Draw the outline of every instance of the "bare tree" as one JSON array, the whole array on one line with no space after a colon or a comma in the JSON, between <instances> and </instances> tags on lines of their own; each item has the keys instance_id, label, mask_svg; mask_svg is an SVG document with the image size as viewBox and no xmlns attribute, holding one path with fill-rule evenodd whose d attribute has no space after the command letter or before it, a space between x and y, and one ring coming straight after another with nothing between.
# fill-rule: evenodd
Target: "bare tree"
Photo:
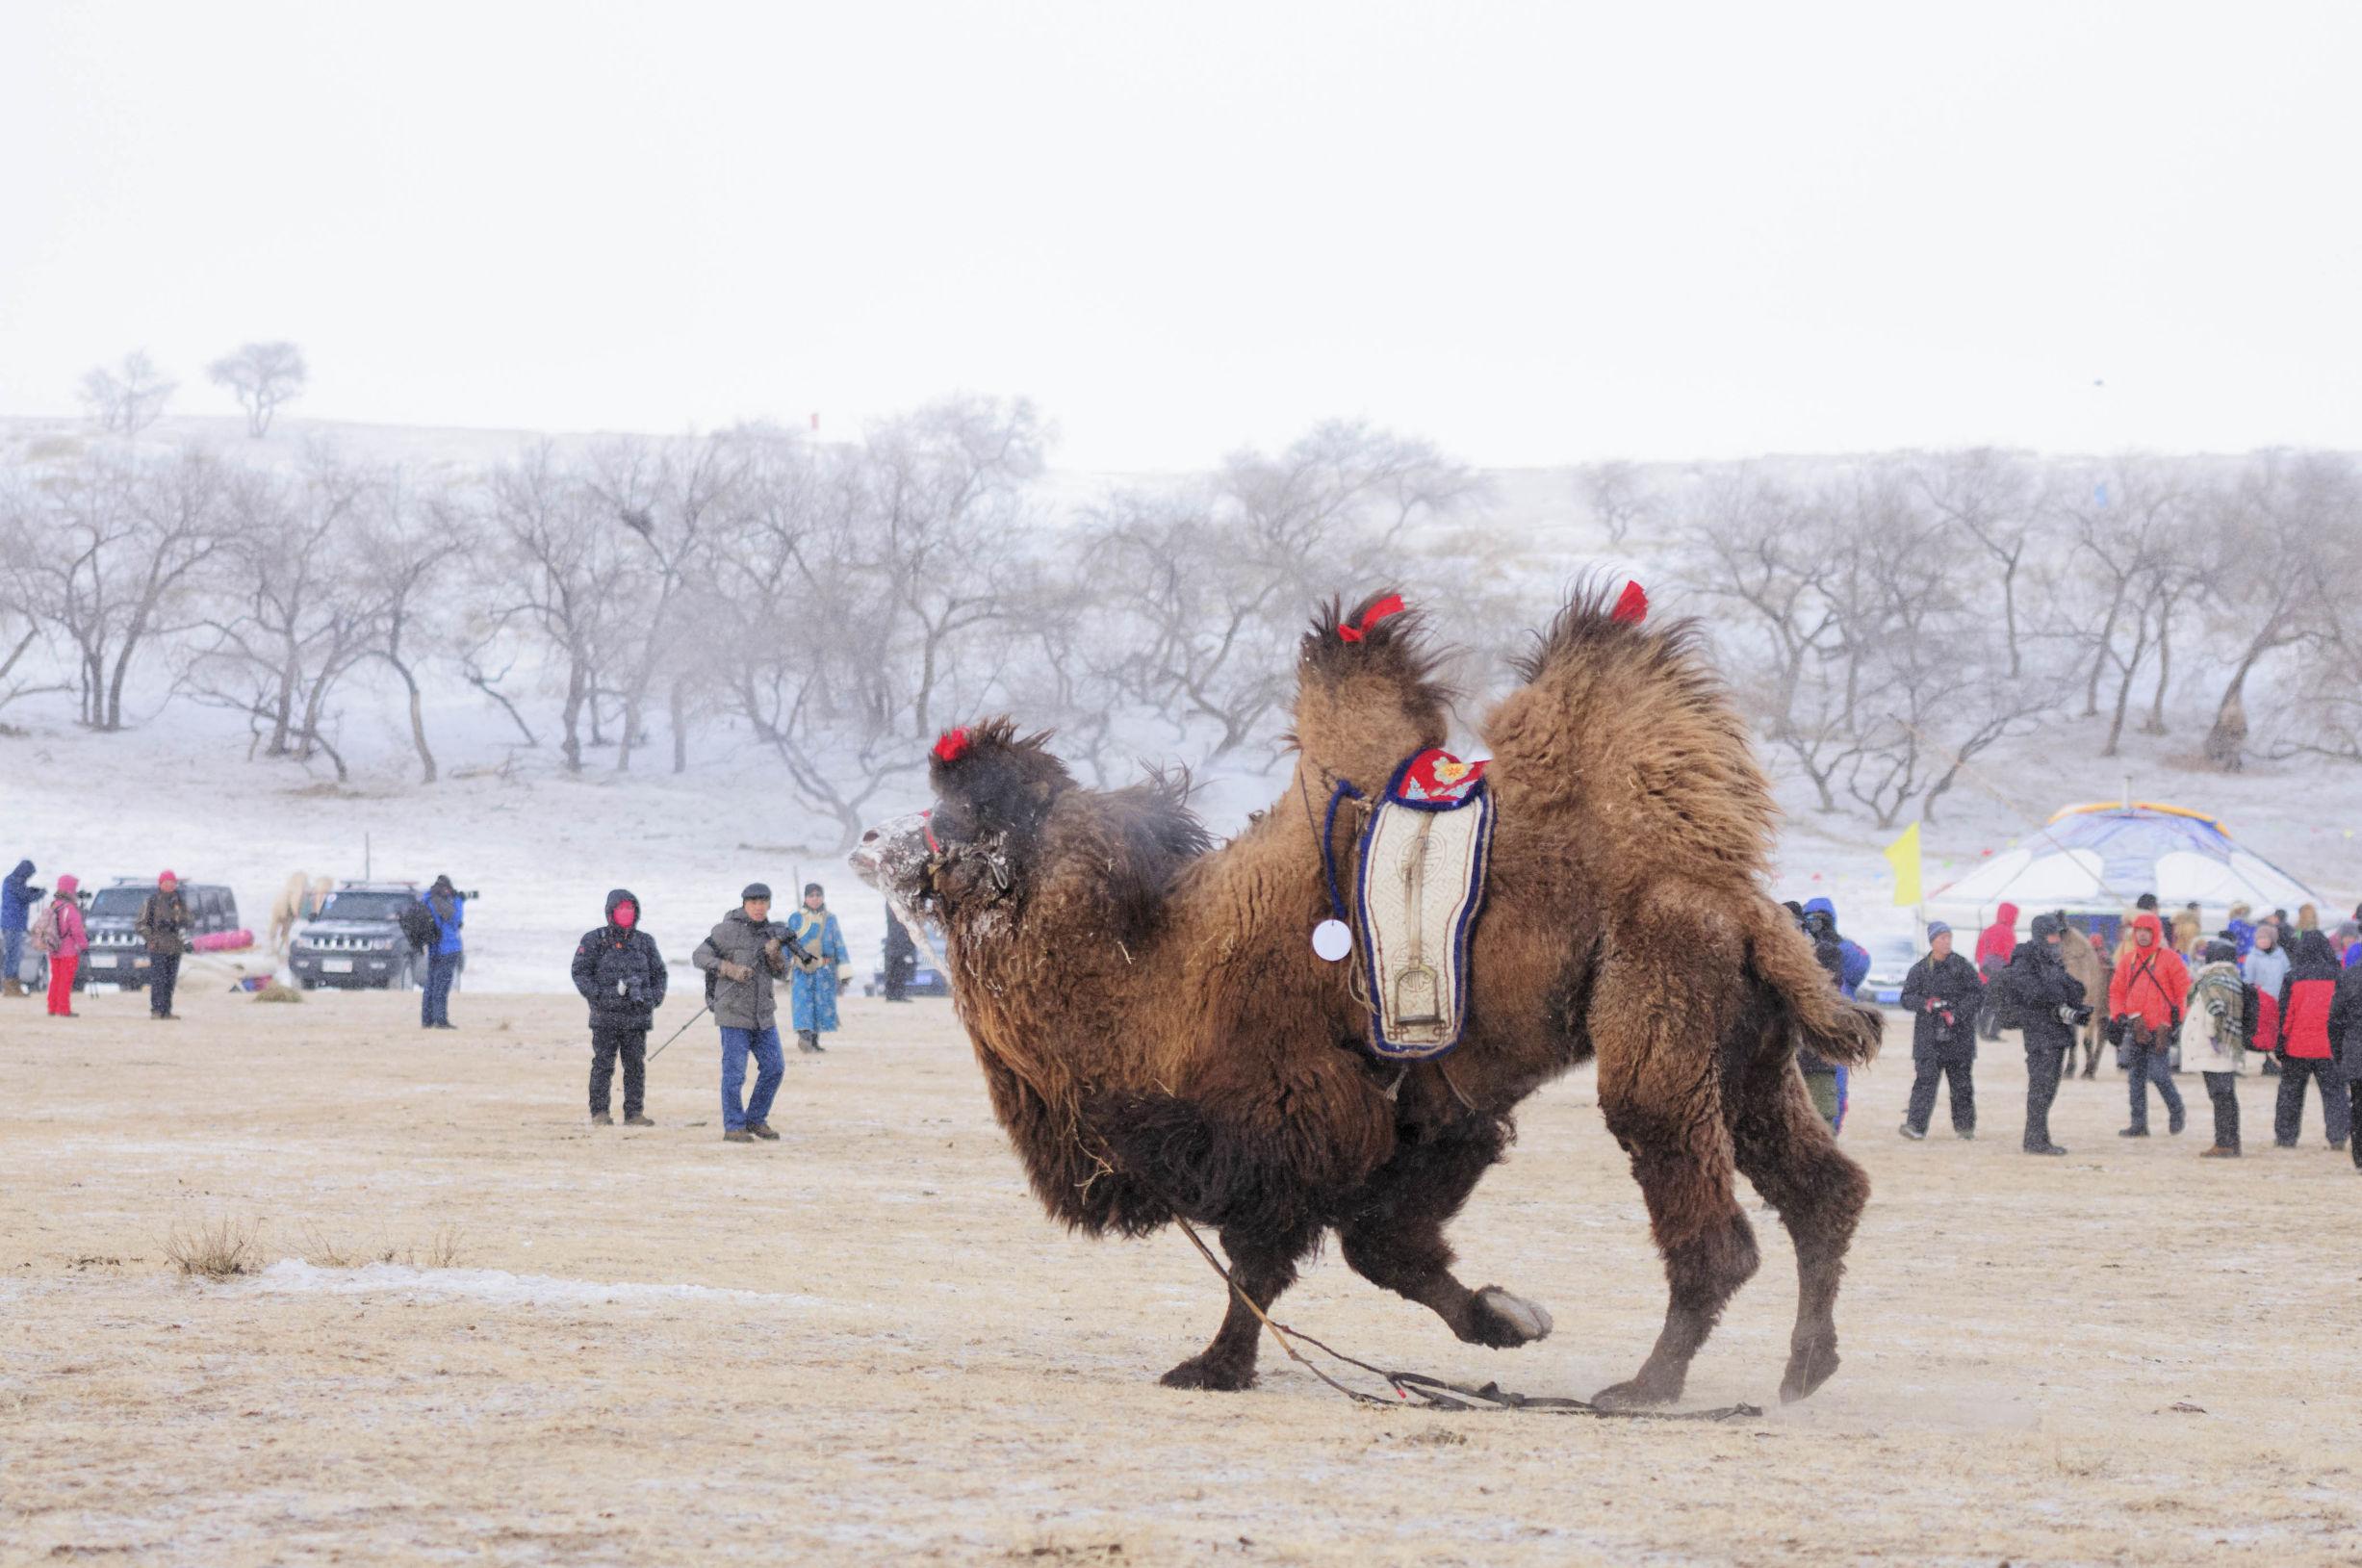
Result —
<instances>
[{"instance_id":1,"label":"bare tree","mask_svg":"<svg viewBox=\"0 0 2362 1568\"><path fill-rule=\"evenodd\" d=\"M160 418L178 385L161 373L143 350L133 350L116 368L98 367L88 373L80 384L79 395L101 430L129 439L135 438Z\"/></svg>"},{"instance_id":2,"label":"bare tree","mask_svg":"<svg viewBox=\"0 0 2362 1568\"><path fill-rule=\"evenodd\" d=\"M219 460L192 450L170 459L143 460L120 449L91 451L73 463L41 470L32 480L40 550L32 557L27 585L38 613L71 645L83 723L100 731L120 731L124 692L131 667L152 639L180 630L176 618L189 597L194 575L223 547L228 476Z\"/></svg>"},{"instance_id":3,"label":"bare tree","mask_svg":"<svg viewBox=\"0 0 2362 1568\"><path fill-rule=\"evenodd\" d=\"M2079 561L2106 608L2097 636L2091 642L2085 684L2084 716L2097 716L2102 680L2113 671L2116 689L2108 733L2100 756L2117 756L2133 688L2153 654L2164 648L2160 680L2169 673L2170 628L2195 583L2189 564L2189 546L2196 536L2194 494L2183 473L2157 460L2127 460L2092 483L2087 498L2058 502L2080 548Z\"/></svg>"},{"instance_id":4,"label":"bare tree","mask_svg":"<svg viewBox=\"0 0 2362 1568\"><path fill-rule=\"evenodd\" d=\"M267 434L278 407L300 395L308 378L308 368L297 346L285 342L250 343L207 366L209 379L233 391L247 415L249 436L259 439Z\"/></svg>"},{"instance_id":5,"label":"bare tree","mask_svg":"<svg viewBox=\"0 0 2362 1568\"><path fill-rule=\"evenodd\" d=\"M2009 678L2017 679L2025 670L2020 639L2021 573L2035 539L2040 511L2037 482L2026 464L2015 455L1984 447L1971 450L1933 455L1913 465L1913 478L1919 494L1936 517L1990 556L1997 568Z\"/></svg>"},{"instance_id":6,"label":"bare tree","mask_svg":"<svg viewBox=\"0 0 2362 1568\"><path fill-rule=\"evenodd\" d=\"M1650 493L1638 465L1621 459L1598 462L1579 469L1576 477L1576 494L1596 520L1605 526L1610 544L1624 544L1636 527L1655 522L1659 512L1656 498Z\"/></svg>"},{"instance_id":7,"label":"bare tree","mask_svg":"<svg viewBox=\"0 0 2362 1568\"><path fill-rule=\"evenodd\" d=\"M490 629L520 624L553 655L553 674L563 680L560 748L569 773L582 770L585 723L596 729L595 704L610 605L623 574L621 530L607 502L545 442L520 461L498 468L491 481L491 512L509 568L488 618Z\"/></svg>"},{"instance_id":8,"label":"bare tree","mask_svg":"<svg viewBox=\"0 0 2362 1568\"><path fill-rule=\"evenodd\" d=\"M2341 456L2266 452L2251 460L2237 481L2210 498L2205 533L2219 542L2222 564L2208 576L2206 604L2211 629L2221 643L2237 649L2203 747L2208 759L2227 772L2242 769L2249 729L2245 691L2257 665L2283 649L2318 650L2337 643L2341 606L2362 597L2362 553L2355 541L2362 519L2362 482L2351 460Z\"/></svg>"},{"instance_id":9,"label":"bare tree","mask_svg":"<svg viewBox=\"0 0 2362 1568\"><path fill-rule=\"evenodd\" d=\"M418 494L395 476L372 494L358 539L362 593L371 636L362 656L381 662L397 676L405 692L409 732L424 784L436 784L440 771L426 733L418 636L441 631L430 596L449 567L475 540L475 515L459 497L445 491Z\"/></svg>"}]
</instances>

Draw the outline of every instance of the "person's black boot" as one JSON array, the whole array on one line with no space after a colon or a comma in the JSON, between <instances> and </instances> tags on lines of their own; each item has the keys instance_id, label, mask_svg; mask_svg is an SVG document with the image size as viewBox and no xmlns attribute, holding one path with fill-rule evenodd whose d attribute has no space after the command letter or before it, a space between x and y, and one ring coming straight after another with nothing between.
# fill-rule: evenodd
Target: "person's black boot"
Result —
<instances>
[{"instance_id":1,"label":"person's black boot","mask_svg":"<svg viewBox=\"0 0 2362 1568\"><path fill-rule=\"evenodd\" d=\"M823 1049L819 1042L817 1030L802 1030L798 1032L799 1046L800 1050L807 1053L821 1053Z\"/></svg>"}]
</instances>

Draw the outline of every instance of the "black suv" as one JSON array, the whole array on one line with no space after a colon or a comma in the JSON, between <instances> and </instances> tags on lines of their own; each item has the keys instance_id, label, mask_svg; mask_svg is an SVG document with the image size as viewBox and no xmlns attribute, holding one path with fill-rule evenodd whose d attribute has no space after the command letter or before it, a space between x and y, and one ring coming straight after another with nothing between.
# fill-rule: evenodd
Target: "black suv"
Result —
<instances>
[{"instance_id":1,"label":"black suv","mask_svg":"<svg viewBox=\"0 0 2362 1568\"><path fill-rule=\"evenodd\" d=\"M421 891L415 882L341 882L321 913L297 930L291 942L290 964L299 988L406 989L423 980L424 964L401 933L399 916L404 908L419 901Z\"/></svg>"},{"instance_id":2,"label":"black suv","mask_svg":"<svg viewBox=\"0 0 2362 1568\"><path fill-rule=\"evenodd\" d=\"M129 990L144 990L149 960L145 939L134 928L146 900L156 889L154 883L126 878L97 891L84 908L90 947L77 971L76 984L117 984ZM196 938L241 930L235 897L226 886L184 883L178 887L192 917L189 938L193 948Z\"/></svg>"}]
</instances>

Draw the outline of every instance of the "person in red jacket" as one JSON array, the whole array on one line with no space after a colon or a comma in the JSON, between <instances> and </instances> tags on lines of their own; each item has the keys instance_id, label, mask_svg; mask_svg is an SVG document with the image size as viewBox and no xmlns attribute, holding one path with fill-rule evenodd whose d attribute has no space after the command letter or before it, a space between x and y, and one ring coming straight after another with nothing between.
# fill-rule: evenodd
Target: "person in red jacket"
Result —
<instances>
[{"instance_id":1,"label":"person in red jacket","mask_svg":"<svg viewBox=\"0 0 2362 1568\"><path fill-rule=\"evenodd\" d=\"M2186 1108L2169 1073L2172 1044L2191 982L2185 964L2164 940L2161 921L2155 912L2144 909L2132 918L2130 943L2121 950L2110 982L2108 1003L2111 1031L2128 1072L2131 1120L2118 1136L2130 1138L2147 1137L2147 1087L2154 1081L2168 1109L2170 1134L2179 1135L2186 1125Z\"/></svg>"},{"instance_id":2,"label":"person in red jacket","mask_svg":"<svg viewBox=\"0 0 2362 1568\"><path fill-rule=\"evenodd\" d=\"M2003 902L1996 906L1996 919L1981 932L1975 949L1975 962L1985 988L1977 1023L1979 1035L1988 1041L1999 1039L2000 1028L1994 1007L1994 982L2001 971L2009 964L2017 945L2015 924L2019 911L2015 903Z\"/></svg>"},{"instance_id":3,"label":"person in red jacket","mask_svg":"<svg viewBox=\"0 0 2362 1568\"><path fill-rule=\"evenodd\" d=\"M2282 987L2279 1006L2277 1050L2281 1072L2275 1106L2275 1141L2282 1149L2298 1146L2308 1082L2318 1084L2323 1103L2324 1127L2332 1149L2344 1150L2350 1134L2349 1108L2335 1063L2330 1020L2341 969L2327 938L2316 928L2302 933Z\"/></svg>"}]
</instances>

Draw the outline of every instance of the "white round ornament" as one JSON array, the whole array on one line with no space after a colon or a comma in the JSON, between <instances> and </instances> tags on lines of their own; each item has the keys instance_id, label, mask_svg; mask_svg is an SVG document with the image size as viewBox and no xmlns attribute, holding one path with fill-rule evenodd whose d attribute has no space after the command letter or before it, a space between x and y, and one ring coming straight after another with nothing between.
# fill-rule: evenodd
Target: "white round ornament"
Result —
<instances>
[{"instance_id":1,"label":"white round ornament","mask_svg":"<svg viewBox=\"0 0 2362 1568\"><path fill-rule=\"evenodd\" d=\"M1335 963L1344 960L1349 953L1352 945L1350 933L1345 922L1330 917L1319 923L1312 934L1312 946L1317 956L1326 962Z\"/></svg>"}]
</instances>

